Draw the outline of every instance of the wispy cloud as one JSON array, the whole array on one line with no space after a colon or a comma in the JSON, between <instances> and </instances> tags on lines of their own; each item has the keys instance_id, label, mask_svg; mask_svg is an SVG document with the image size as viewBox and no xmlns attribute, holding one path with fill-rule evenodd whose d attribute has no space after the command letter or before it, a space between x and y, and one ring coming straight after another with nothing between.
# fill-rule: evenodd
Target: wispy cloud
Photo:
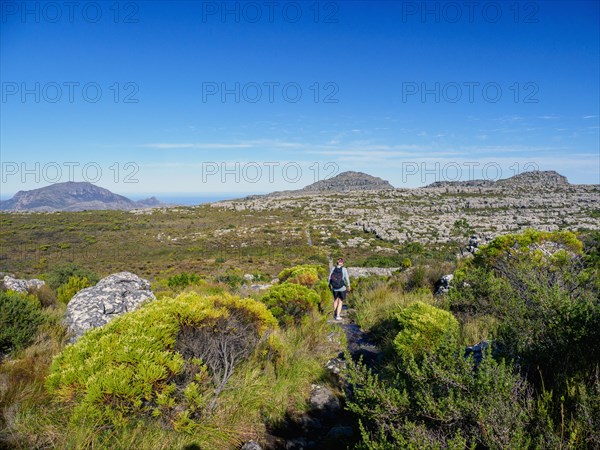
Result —
<instances>
[{"instance_id":1,"label":"wispy cloud","mask_svg":"<svg viewBox=\"0 0 600 450\"><path fill-rule=\"evenodd\" d=\"M489 145L487 146L472 146L460 147L458 151L467 152L470 154L481 154L483 155L488 154L501 155L505 153L520 153L524 155L546 153L564 152L568 150L568 147L541 146L515 145Z\"/></svg>"},{"instance_id":2,"label":"wispy cloud","mask_svg":"<svg viewBox=\"0 0 600 450\"><path fill-rule=\"evenodd\" d=\"M252 147L261 147L284 148L302 148L306 146L306 144L298 142L287 141L283 141L270 139L260 139L256 140L243 141L244 143Z\"/></svg>"},{"instance_id":3,"label":"wispy cloud","mask_svg":"<svg viewBox=\"0 0 600 450\"><path fill-rule=\"evenodd\" d=\"M257 140L251 140L234 143L220 143L216 142L210 143L176 143L170 142L141 144L137 147L165 150L189 149L210 150L215 150L254 148L263 148L267 147L274 148L300 148L306 145L296 142L292 142L264 139L259 139Z\"/></svg>"},{"instance_id":4,"label":"wispy cloud","mask_svg":"<svg viewBox=\"0 0 600 450\"><path fill-rule=\"evenodd\" d=\"M142 144L137 147L160 149L223 149L244 148L248 148L252 147L251 145L242 143L238 144L228 143L152 143L148 144Z\"/></svg>"},{"instance_id":5,"label":"wispy cloud","mask_svg":"<svg viewBox=\"0 0 600 450\"><path fill-rule=\"evenodd\" d=\"M515 122L520 121L525 119L524 117L515 115L510 115L512 116L504 116L496 119L492 119L494 120L502 122Z\"/></svg>"}]
</instances>

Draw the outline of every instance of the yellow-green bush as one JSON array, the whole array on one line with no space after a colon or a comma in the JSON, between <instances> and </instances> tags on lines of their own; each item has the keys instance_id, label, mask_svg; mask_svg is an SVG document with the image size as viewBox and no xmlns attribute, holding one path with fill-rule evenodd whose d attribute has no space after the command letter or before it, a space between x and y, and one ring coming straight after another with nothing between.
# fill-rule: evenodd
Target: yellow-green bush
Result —
<instances>
[{"instance_id":1,"label":"yellow-green bush","mask_svg":"<svg viewBox=\"0 0 600 450\"><path fill-rule=\"evenodd\" d=\"M57 291L57 301L67 304L73 297L76 294L81 290L88 287L93 286L86 277L81 278L77 276L71 276L66 284L60 286Z\"/></svg>"},{"instance_id":2,"label":"yellow-green bush","mask_svg":"<svg viewBox=\"0 0 600 450\"><path fill-rule=\"evenodd\" d=\"M138 310L121 316L103 327L89 331L73 345L68 346L53 362L46 384L49 390L58 400L74 404L73 421L89 420L116 425L126 425L133 417L152 416L177 429L192 430L215 407L218 395L223 389L235 365L251 354L271 329L278 327L274 318L261 302L229 295L205 297L190 293L149 303ZM222 367L225 360L231 365Z\"/></svg>"},{"instance_id":3,"label":"yellow-green bush","mask_svg":"<svg viewBox=\"0 0 600 450\"><path fill-rule=\"evenodd\" d=\"M510 234L497 237L488 244L482 247L476 256L475 261L478 265L486 265L495 266L499 261L515 255L524 254L530 254L539 264L546 264L550 262L560 263L566 257L565 253L570 252L574 254L582 254L583 250L583 244L572 231L558 231L552 232L540 231L533 229L527 229L523 232L518 234ZM549 251L543 251L543 247L548 247Z\"/></svg>"},{"instance_id":4,"label":"yellow-green bush","mask_svg":"<svg viewBox=\"0 0 600 450\"><path fill-rule=\"evenodd\" d=\"M284 284L272 286L262 298L262 300L267 306L278 320L280 324L288 326L300 322L303 318L317 307L320 301L319 295L313 290L299 284L285 283Z\"/></svg>"},{"instance_id":5,"label":"yellow-green bush","mask_svg":"<svg viewBox=\"0 0 600 450\"><path fill-rule=\"evenodd\" d=\"M279 273L278 277L281 283L285 282L297 284L309 287L313 287L316 285L320 278L326 275L323 267L316 265L301 265L285 269Z\"/></svg>"},{"instance_id":6,"label":"yellow-green bush","mask_svg":"<svg viewBox=\"0 0 600 450\"><path fill-rule=\"evenodd\" d=\"M435 352L442 344L449 342L457 342L460 330L458 321L451 313L431 305L417 301L396 314L396 318L399 324L400 331L394 340L394 347L401 357L415 358Z\"/></svg>"}]
</instances>

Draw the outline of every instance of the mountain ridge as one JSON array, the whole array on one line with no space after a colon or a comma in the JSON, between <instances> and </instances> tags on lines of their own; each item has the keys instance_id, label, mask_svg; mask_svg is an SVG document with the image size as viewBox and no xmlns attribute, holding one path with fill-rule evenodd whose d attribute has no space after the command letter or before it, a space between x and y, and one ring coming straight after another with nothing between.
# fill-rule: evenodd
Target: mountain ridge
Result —
<instances>
[{"instance_id":1,"label":"mountain ridge","mask_svg":"<svg viewBox=\"0 0 600 450\"><path fill-rule=\"evenodd\" d=\"M46 212L96 210L131 210L141 208L164 206L159 200L154 197L138 201L134 201L124 196L114 193L109 190L88 182L70 182L57 183L31 190L17 192L10 200L0 201L0 210L7 211L23 211Z\"/></svg>"},{"instance_id":2,"label":"mountain ridge","mask_svg":"<svg viewBox=\"0 0 600 450\"><path fill-rule=\"evenodd\" d=\"M552 185L560 185L565 186L570 185L566 177L553 170L548 171L529 171L520 173L511 177L497 180L479 179L463 181L437 181L423 187L423 188L456 187L480 187L509 186L515 186Z\"/></svg>"},{"instance_id":3,"label":"mountain ridge","mask_svg":"<svg viewBox=\"0 0 600 450\"><path fill-rule=\"evenodd\" d=\"M31 190L17 192L10 200L0 201L0 211L21 211L44 212L96 210L130 210L144 208L164 207L168 205L159 201L156 197L135 201L88 182L63 182ZM352 171L345 171L333 177L318 181L296 190L275 191L268 194L246 196L245 200L274 197L294 197L303 195L358 192L363 191L398 190L386 180L362 172ZM566 177L555 171L531 171L521 173L508 178L497 180L438 181L415 189L426 189L455 187L462 188L482 187L489 188L512 188L551 186L571 186Z\"/></svg>"}]
</instances>

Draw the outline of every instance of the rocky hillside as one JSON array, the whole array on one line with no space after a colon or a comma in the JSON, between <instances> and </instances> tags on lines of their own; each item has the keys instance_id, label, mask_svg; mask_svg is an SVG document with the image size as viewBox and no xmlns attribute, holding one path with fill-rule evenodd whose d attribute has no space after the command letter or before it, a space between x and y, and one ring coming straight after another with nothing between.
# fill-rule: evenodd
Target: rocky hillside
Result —
<instances>
[{"instance_id":1,"label":"rocky hillside","mask_svg":"<svg viewBox=\"0 0 600 450\"><path fill-rule=\"evenodd\" d=\"M565 176L561 175L555 171L534 171L530 172L525 172L507 179L499 180L496 182L498 185L519 187L545 187L550 188L558 186L565 187L570 185L570 184Z\"/></svg>"},{"instance_id":2,"label":"rocky hillside","mask_svg":"<svg viewBox=\"0 0 600 450\"><path fill-rule=\"evenodd\" d=\"M245 198L249 200L265 197L280 197L301 196L307 193L334 193L360 191L385 190L395 188L388 181L361 172L347 171L339 174L334 177L316 182L297 190L278 191L265 195L255 195Z\"/></svg>"},{"instance_id":3,"label":"rocky hillside","mask_svg":"<svg viewBox=\"0 0 600 450\"><path fill-rule=\"evenodd\" d=\"M133 201L123 196L115 194L108 190L94 185L88 182L64 182L29 191L19 191L12 199L0 202L0 210L19 211L35 211L42 212L65 211L101 210L129 210L148 207L160 206L163 204L154 197L145 200Z\"/></svg>"},{"instance_id":4,"label":"rocky hillside","mask_svg":"<svg viewBox=\"0 0 600 450\"><path fill-rule=\"evenodd\" d=\"M383 241L404 243L409 242L434 243L447 242L457 238L453 228L456 221L465 219L473 233L477 234L485 241L499 235L519 231L529 227L550 231L561 229L584 230L600 230L600 185L570 185L565 177L555 172L529 172L495 182L439 183L416 189L389 189L349 191L335 200L339 214L331 214L332 201L327 193L315 191L294 191L292 195L282 195L214 203L212 207L262 211L301 208L304 214L314 222L313 235L321 235L323 241L335 239L341 247L355 247L377 250ZM312 238L318 245L318 239Z\"/></svg>"},{"instance_id":5,"label":"rocky hillside","mask_svg":"<svg viewBox=\"0 0 600 450\"><path fill-rule=\"evenodd\" d=\"M301 189L300 192L342 192L362 190L374 190L395 189L388 181L361 172L347 171L328 179L318 181Z\"/></svg>"},{"instance_id":6,"label":"rocky hillside","mask_svg":"<svg viewBox=\"0 0 600 450\"><path fill-rule=\"evenodd\" d=\"M554 171L534 171L530 172L525 172L509 178L496 181L479 179L475 180L461 181L439 181L428 185L424 188L466 187L483 187L504 186L508 187L513 186L529 186L550 187L558 185L564 186L569 185L567 178Z\"/></svg>"}]
</instances>

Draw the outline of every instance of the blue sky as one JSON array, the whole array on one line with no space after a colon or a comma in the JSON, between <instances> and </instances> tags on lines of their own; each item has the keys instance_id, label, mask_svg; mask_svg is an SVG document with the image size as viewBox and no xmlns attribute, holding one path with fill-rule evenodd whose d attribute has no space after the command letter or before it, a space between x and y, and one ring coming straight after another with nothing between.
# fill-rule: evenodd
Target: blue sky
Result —
<instances>
[{"instance_id":1,"label":"blue sky","mask_svg":"<svg viewBox=\"0 0 600 450\"><path fill-rule=\"evenodd\" d=\"M600 183L600 32L600 14L598 1L482 2L359 1L255 2L154 1L126 2L7 2L1 2L0 35L2 197L61 181L90 181L125 195L173 193L246 193L298 188L344 170L358 170L389 180L396 187L415 187L443 179L504 178L529 169L557 170L575 183Z\"/></svg>"}]
</instances>

